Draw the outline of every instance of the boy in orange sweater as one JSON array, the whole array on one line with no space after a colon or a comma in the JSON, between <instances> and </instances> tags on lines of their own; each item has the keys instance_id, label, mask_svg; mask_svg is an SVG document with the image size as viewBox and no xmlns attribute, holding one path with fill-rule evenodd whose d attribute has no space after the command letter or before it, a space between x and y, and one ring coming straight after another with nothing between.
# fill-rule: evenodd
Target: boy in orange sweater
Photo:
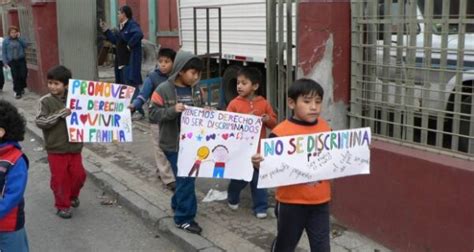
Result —
<instances>
[{"instance_id":1,"label":"boy in orange sweater","mask_svg":"<svg viewBox=\"0 0 474 252\"><path fill-rule=\"evenodd\" d=\"M227 107L227 111L232 112L256 115L257 116L261 116L264 126L261 131L260 138L266 138L266 127L271 129L275 127L277 123L276 115L271 106L262 96L255 95L255 93L258 89L261 82L261 73L256 68L244 68L237 74L237 88L238 96L231 101ZM257 189L257 183L259 175L258 170L255 169L250 184L253 203L253 210L256 217L262 219L267 217L268 202L266 189ZM228 205L231 209L236 210L238 209L240 200L240 193L246 186L248 182L240 180L236 180L232 179L229 184L228 191Z\"/></svg>"},{"instance_id":2,"label":"boy in orange sweater","mask_svg":"<svg viewBox=\"0 0 474 252\"><path fill-rule=\"evenodd\" d=\"M276 213L278 221L278 232L271 251L294 251L301 237L303 230L306 230L309 239L311 251L321 251L330 252L329 223L329 202L331 198L330 191L330 185L328 181L318 181L314 182L278 187L276 191L276 198L277 202ZM288 106L293 112L293 116L277 125L272 131L269 137L279 137L308 134L331 131L329 124L319 116L321 112L322 101L324 92L321 86L315 81L308 79L298 79L288 90ZM260 163L263 159L259 153L252 157L253 166L258 168Z\"/></svg>"}]
</instances>

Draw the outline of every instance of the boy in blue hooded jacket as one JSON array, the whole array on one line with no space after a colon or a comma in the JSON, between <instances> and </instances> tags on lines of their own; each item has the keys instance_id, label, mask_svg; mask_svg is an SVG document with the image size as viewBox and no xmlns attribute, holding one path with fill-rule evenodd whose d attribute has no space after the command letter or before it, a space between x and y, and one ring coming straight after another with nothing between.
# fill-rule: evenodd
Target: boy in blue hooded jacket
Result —
<instances>
[{"instance_id":1,"label":"boy in blue hooded jacket","mask_svg":"<svg viewBox=\"0 0 474 252\"><path fill-rule=\"evenodd\" d=\"M129 106L132 113L137 109L142 107L151 97L153 92L159 85L167 80L172 70L176 52L169 48L161 48L159 51L157 60L158 66L154 71L150 72L144 82L144 84L137 98L135 98ZM175 177L171 167L163 151L159 145L160 133L159 123L150 120L150 127L154 148L155 160L157 167L157 171L160 178L163 183L169 190L174 191L175 189Z\"/></svg>"}]
</instances>

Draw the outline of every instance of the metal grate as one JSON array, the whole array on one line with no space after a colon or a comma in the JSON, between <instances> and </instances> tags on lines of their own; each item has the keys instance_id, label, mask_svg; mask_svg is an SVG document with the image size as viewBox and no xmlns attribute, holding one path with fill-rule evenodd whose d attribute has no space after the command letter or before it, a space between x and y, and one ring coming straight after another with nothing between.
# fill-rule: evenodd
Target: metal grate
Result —
<instances>
[{"instance_id":1,"label":"metal grate","mask_svg":"<svg viewBox=\"0 0 474 252\"><path fill-rule=\"evenodd\" d=\"M36 43L34 31L33 20L32 10L30 5L25 6L18 6L19 21L21 36L26 39L29 47L25 50L26 58L27 63L30 64L37 65L37 56Z\"/></svg>"},{"instance_id":2,"label":"metal grate","mask_svg":"<svg viewBox=\"0 0 474 252\"><path fill-rule=\"evenodd\" d=\"M352 47L351 106L350 117L351 127L370 126L375 135L405 144L409 143L433 150L445 150L470 158L474 152L474 105L473 101L474 63L474 1L468 0L366 0L364 1L352 1Z\"/></svg>"}]
</instances>

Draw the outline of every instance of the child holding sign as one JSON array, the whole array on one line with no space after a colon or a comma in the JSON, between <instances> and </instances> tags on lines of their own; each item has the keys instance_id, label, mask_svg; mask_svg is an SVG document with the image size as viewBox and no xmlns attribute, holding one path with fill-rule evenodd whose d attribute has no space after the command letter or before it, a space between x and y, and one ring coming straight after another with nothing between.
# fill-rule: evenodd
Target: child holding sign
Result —
<instances>
[{"instance_id":1,"label":"child holding sign","mask_svg":"<svg viewBox=\"0 0 474 252\"><path fill-rule=\"evenodd\" d=\"M171 204L174 211L174 220L177 227L195 234L200 234L202 230L200 226L194 220L197 209L197 202L195 192L195 177L177 177L177 167L181 113L184 111L186 106L203 106L202 94L196 85L199 80L201 71L204 67L203 62L197 57L190 52L180 51L176 54L173 69L168 80L158 86L152 96L150 107L150 120L160 123L160 145L172 167L176 180L176 187Z\"/></svg>"},{"instance_id":2,"label":"child holding sign","mask_svg":"<svg viewBox=\"0 0 474 252\"><path fill-rule=\"evenodd\" d=\"M67 219L72 217L71 206L77 208L80 204L78 196L86 178L86 174L82 162L81 152L83 145L82 143L73 143L69 142L65 118L71 114L71 110L66 107L67 86L72 74L69 69L61 65L59 65L50 69L47 73L47 78L48 88L50 93L44 96L40 99L39 112L36 118L35 122L38 127L42 129L44 137L45 148L47 152L51 175L51 188L54 194L55 202L55 206L57 209L57 215L62 218Z\"/></svg>"},{"instance_id":3,"label":"child holding sign","mask_svg":"<svg viewBox=\"0 0 474 252\"><path fill-rule=\"evenodd\" d=\"M255 68L244 68L237 74L237 88L238 96L231 101L227 107L227 111L232 112L248 114L252 114L258 116L262 116L262 119L264 126L261 131L260 138L261 139L266 137L266 127L273 129L277 123L276 115L271 106L262 96L255 95L255 93L258 89L261 82L261 73ZM254 174L250 183L253 203L253 210L256 217L262 219L267 217L268 202L266 189L257 189L257 183L259 174L258 170L254 170ZM232 179L229 184L228 189L228 206L234 210L238 209L240 200L240 193L246 186L248 182L241 180L236 180Z\"/></svg>"},{"instance_id":4,"label":"child holding sign","mask_svg":"<svg viewBox=\"0 0 474 252\"><path fill-rule=\"evenodd\" d=\"M294 251L302 234L303 230L306 230L310 243L311 251L330 251L329 228L329 202L331 197L330 192L330 185L328 181L319 181L317 182L277 187L276 198L277 202L276 213L278 220L278 231L276 239L274 242L272 251ZM331 131L329 124L319 116L321 112L322 101L324 92L321 86L315 81L308 79L298 79L288 90L288 106L293 112L293 116L277 125L273 130L270 137L279 137L295 135L310 134L321 132ZM263 159L259 153L252 157L252 161L257 168Z\"/></svg>"},{"instance_id":5,"label":"child holding sign","mask_svg":"<svg viewBox=\"0 0 474 252\"><path fill-rule=\"evenodd\" d=\"M158 68L149 74L147 78L145 79L143 87L138 96L129 106L133 114L136 108L141 108L146 101L152 96L152 94L160 84L166 81L173 68L173 64L176 54L174 50L167 48L160 48L158 55ZM150 120L150 126L151 134L154 146L155 160L157 167L157 171L161 180L169 190L175 191L175 179L170 165L159 145L160 134L159 123Z\"/></svg>"}]
</instances>

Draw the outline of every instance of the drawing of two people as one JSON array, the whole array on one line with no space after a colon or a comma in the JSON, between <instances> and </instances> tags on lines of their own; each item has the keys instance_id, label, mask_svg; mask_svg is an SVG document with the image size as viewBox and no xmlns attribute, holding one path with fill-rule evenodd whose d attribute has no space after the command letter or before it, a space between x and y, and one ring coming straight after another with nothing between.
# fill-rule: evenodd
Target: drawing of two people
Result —
<instances>
[{"instance_id":1,"label":"drawing of two people","mask_svg":"<svg viewBox=\"0 0 474 252\"><path fill-rule=\"evenodd\" d=\"M197 151L197 156L195 161L188 175L188 176L192 177L195 172L195 177L198 177L200 167L203 162L214 162L213 178L224 178L225 165L229 158L229 152L226 146L222 145L216 145L212 150L212 160L206 160L209 156L211 152L207 146L201 146Z\"/></svg>"}]
</instances>

